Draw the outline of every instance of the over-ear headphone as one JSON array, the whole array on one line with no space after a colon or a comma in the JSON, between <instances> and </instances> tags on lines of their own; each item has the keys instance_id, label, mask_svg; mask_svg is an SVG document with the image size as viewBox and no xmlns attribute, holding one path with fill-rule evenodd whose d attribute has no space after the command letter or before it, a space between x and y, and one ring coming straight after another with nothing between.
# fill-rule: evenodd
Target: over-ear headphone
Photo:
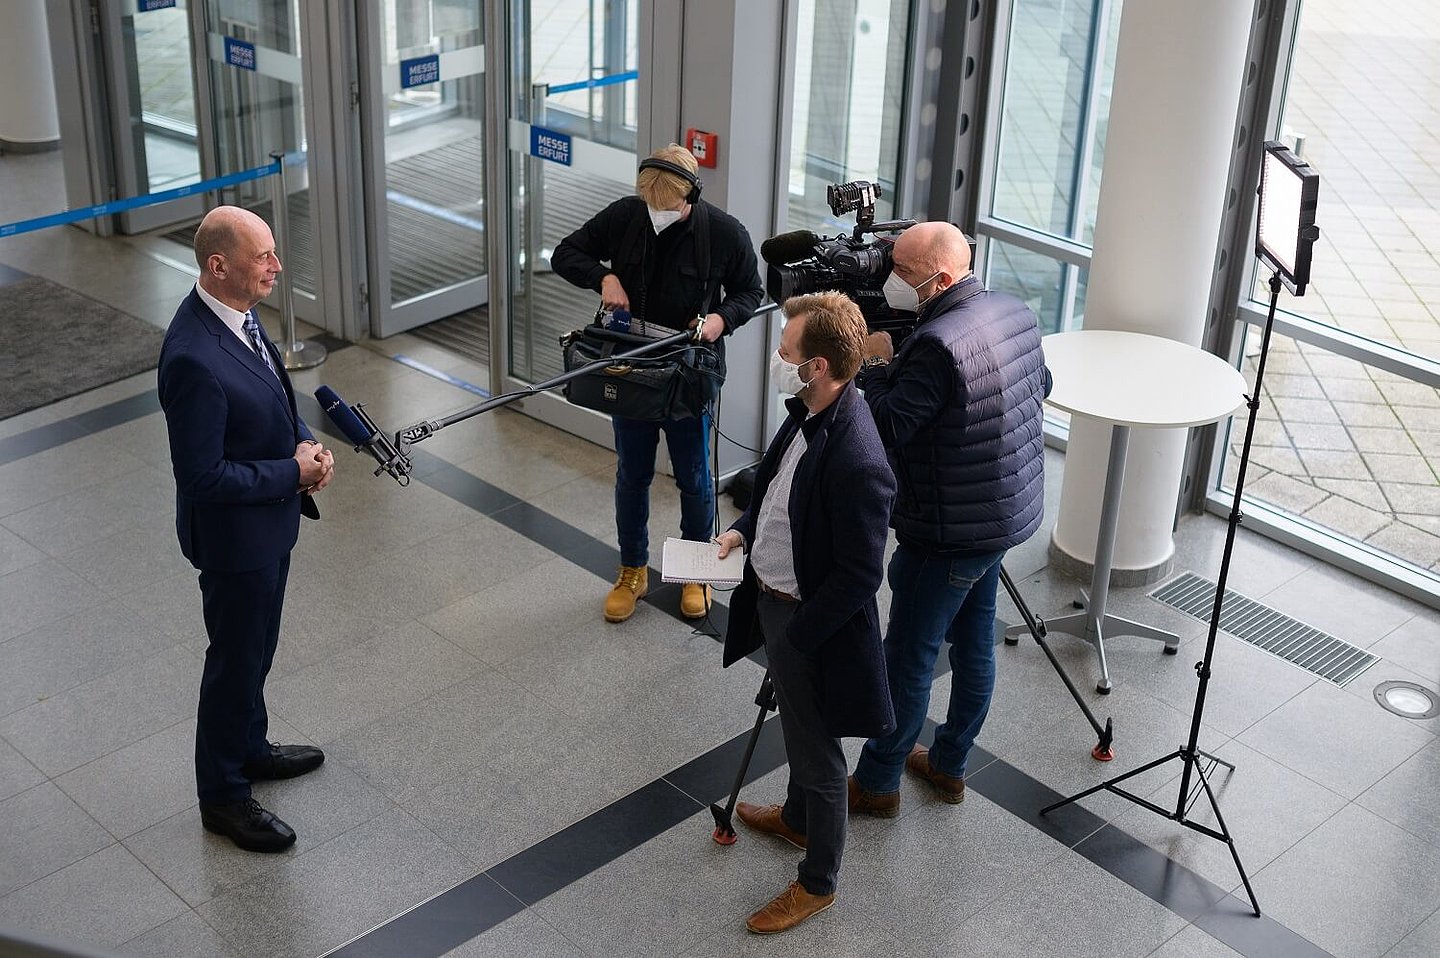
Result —
<instances>
[{"instance_id":1,"label":"over-ear headphone","mask_svg":"<svg viewBox=\"0 0 1440 958\"><path fill-rule=\"evenodd\" d=\"M690 189L685 198L685 202L692 204L698 202L702 191L702 184L697 175L691 172L684 167L666 160L654 158L647 158L639 164L639 170L650 169L663 170L681 177L685 181L690 184Z\"/></svg>"}]
</instances>

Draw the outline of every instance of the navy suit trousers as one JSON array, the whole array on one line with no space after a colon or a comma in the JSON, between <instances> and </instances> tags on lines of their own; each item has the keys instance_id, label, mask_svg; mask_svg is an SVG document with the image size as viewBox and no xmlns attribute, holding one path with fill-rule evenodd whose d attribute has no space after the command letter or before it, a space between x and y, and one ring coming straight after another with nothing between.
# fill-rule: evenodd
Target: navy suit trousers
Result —
<instances>
[{"instance_id":1,"label":"navy suit trousers","mask_svg":"<svg viewBox=\"0 0 1440 958\"><path fill-rule=\"evenodd\" d=\"M195 758L199 801L203 804L231 803L250 797L250 782L240 770L246 761L266 754L268 721L262 686L272 664L278 638L290 559L289 554L260 569L239 573L200 572L199 578L208 642L200 691Z\"/></svg>"}]
</instances>

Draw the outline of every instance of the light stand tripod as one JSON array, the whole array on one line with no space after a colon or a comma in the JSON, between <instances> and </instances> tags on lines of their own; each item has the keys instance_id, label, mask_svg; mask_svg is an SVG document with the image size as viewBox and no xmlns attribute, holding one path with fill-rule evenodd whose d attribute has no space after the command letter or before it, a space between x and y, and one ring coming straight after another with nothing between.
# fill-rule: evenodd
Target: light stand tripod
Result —
<instances>
[{"instance_id":1,"label":"light stand tripod","mask_svg":"<svg viewBox=\"0 0 1440 958\"><path fill-rule=\"evenodd\" d=\"M1103 790L1109 791L1193 830L1225 843L1228 847L1257 917L1262 914L1251 884L1207 776L1216 764L1223 764L1233 771L1235 766L1199 750L1198 743L1214 652L1236 532L1242 518L1241 504L1272 328L1282 281L1278 270L1269 281L1271 296L1253 389L1246 401L1249 413L1235 485L1233 499L1203 659L1196 664L1199 682L1187 744L1175 751L1040 810L1041 815ZM1178 759L1183 767L1177 800L1173 811L1119 787L1121 782ZM1198 779L1218 823L1218 831L1187 817L1196 797L1191 795L1191 774Z\"/></svg>"}]
</instances>

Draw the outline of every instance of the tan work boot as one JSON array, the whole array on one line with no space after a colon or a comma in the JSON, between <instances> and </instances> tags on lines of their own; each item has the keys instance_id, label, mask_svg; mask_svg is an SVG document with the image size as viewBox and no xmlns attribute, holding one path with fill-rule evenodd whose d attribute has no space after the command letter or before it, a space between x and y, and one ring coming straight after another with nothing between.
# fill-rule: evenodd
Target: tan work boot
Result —
<instances>
[{"instance_id":1,"label":"tan work boot","mask_svg":"<svg viewBox=\"0 0 1440 958\"><path fill-rule=\"evenodd\" d=\"M703 618L707 613L710 602L710 586L697 583L683 583L682 588L680 607L683 616L689 619Z\"/></svg>"},{"instance_id":2,"label":"tan work boot","mask_svg":"<svg viewBox=\"0 0 1440 958\"><path fill-rule=\"evenodd\" d=\"M906 768L916 776L929 782L937 791L942 800L948 803L957 804L963 801L965 788L963 777L954 777L934 771L930 764L927 747L916 745L906 759Z\"/></svg>"},{"instance_id":3,"label":"tan work boot","mask_svg":"<svg viewBox=\"0 0 1440 958\"><path fill-rule=\"evenodd\" d=\"M633 567L621 565L615 585L606 597L604 612L605 620L612 623L623 622L632 616L635 610L637 601L648 592L648 566Z\"/></svg>"},{"instance_id":4,"label":"tan work boot","mask_svg":"<svg viewBox=\"0 0 1440 958\"><path fill-rule=\"evenodd\" d=\"M853 776L849 776L847 781L848 797L848 811L852 814L864 814L882 818L897 818L900 805L900 796L898 791L890 793L877 793L868 791L860 787Z\"/></svg>"},{"instance_id":5,"label":"tan work boot","mask_svg":"<svg viewBox=\"0 0 1440 958\"><path fill-rule=\"evenodd\" d=\"M736 809L741 822L758 831L778 836L798 848L807 849L807 839L805 835L790 828L784 821L781 813L783 806L779 804L762 806L746 802L739 802Z\"/></svg>"},{"instance_id":6,"label":"tan work boot","mask_svg":"<svg viewBox=\"0 0 1440 958\"><path fill-rule=\"evenodd\" d=\"M807 919L827 909L834 903L835 895L814 895L807 891L798 880L790 884L787 889L765 906L747 919L746 926L751 932L759 934L775 934L789 930Z\"/></svg>"}]
</instances>

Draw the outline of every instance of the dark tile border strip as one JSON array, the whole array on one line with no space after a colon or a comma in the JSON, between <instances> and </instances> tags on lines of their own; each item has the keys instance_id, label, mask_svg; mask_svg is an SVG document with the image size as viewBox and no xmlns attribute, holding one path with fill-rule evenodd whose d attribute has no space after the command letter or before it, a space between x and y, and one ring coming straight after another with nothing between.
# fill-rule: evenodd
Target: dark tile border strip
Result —
<instances>
[{"instance_id":1,"label":"dark tile border strip","mask_svg":"<svg viewBox=\"0 0 1440 958\"><path fill-rule=\"evenodd\" d=\"M4 465L151 414L160 410L158 395L153 388L76 415L0 439L0 465ZM328 352L338 352L352 344L326 334L311 338L326 347ZM315 420L308 412L304 418L312 424ZM319 406L311 401L315 413L319 413Z\"/></svg>"}]
</instances>

